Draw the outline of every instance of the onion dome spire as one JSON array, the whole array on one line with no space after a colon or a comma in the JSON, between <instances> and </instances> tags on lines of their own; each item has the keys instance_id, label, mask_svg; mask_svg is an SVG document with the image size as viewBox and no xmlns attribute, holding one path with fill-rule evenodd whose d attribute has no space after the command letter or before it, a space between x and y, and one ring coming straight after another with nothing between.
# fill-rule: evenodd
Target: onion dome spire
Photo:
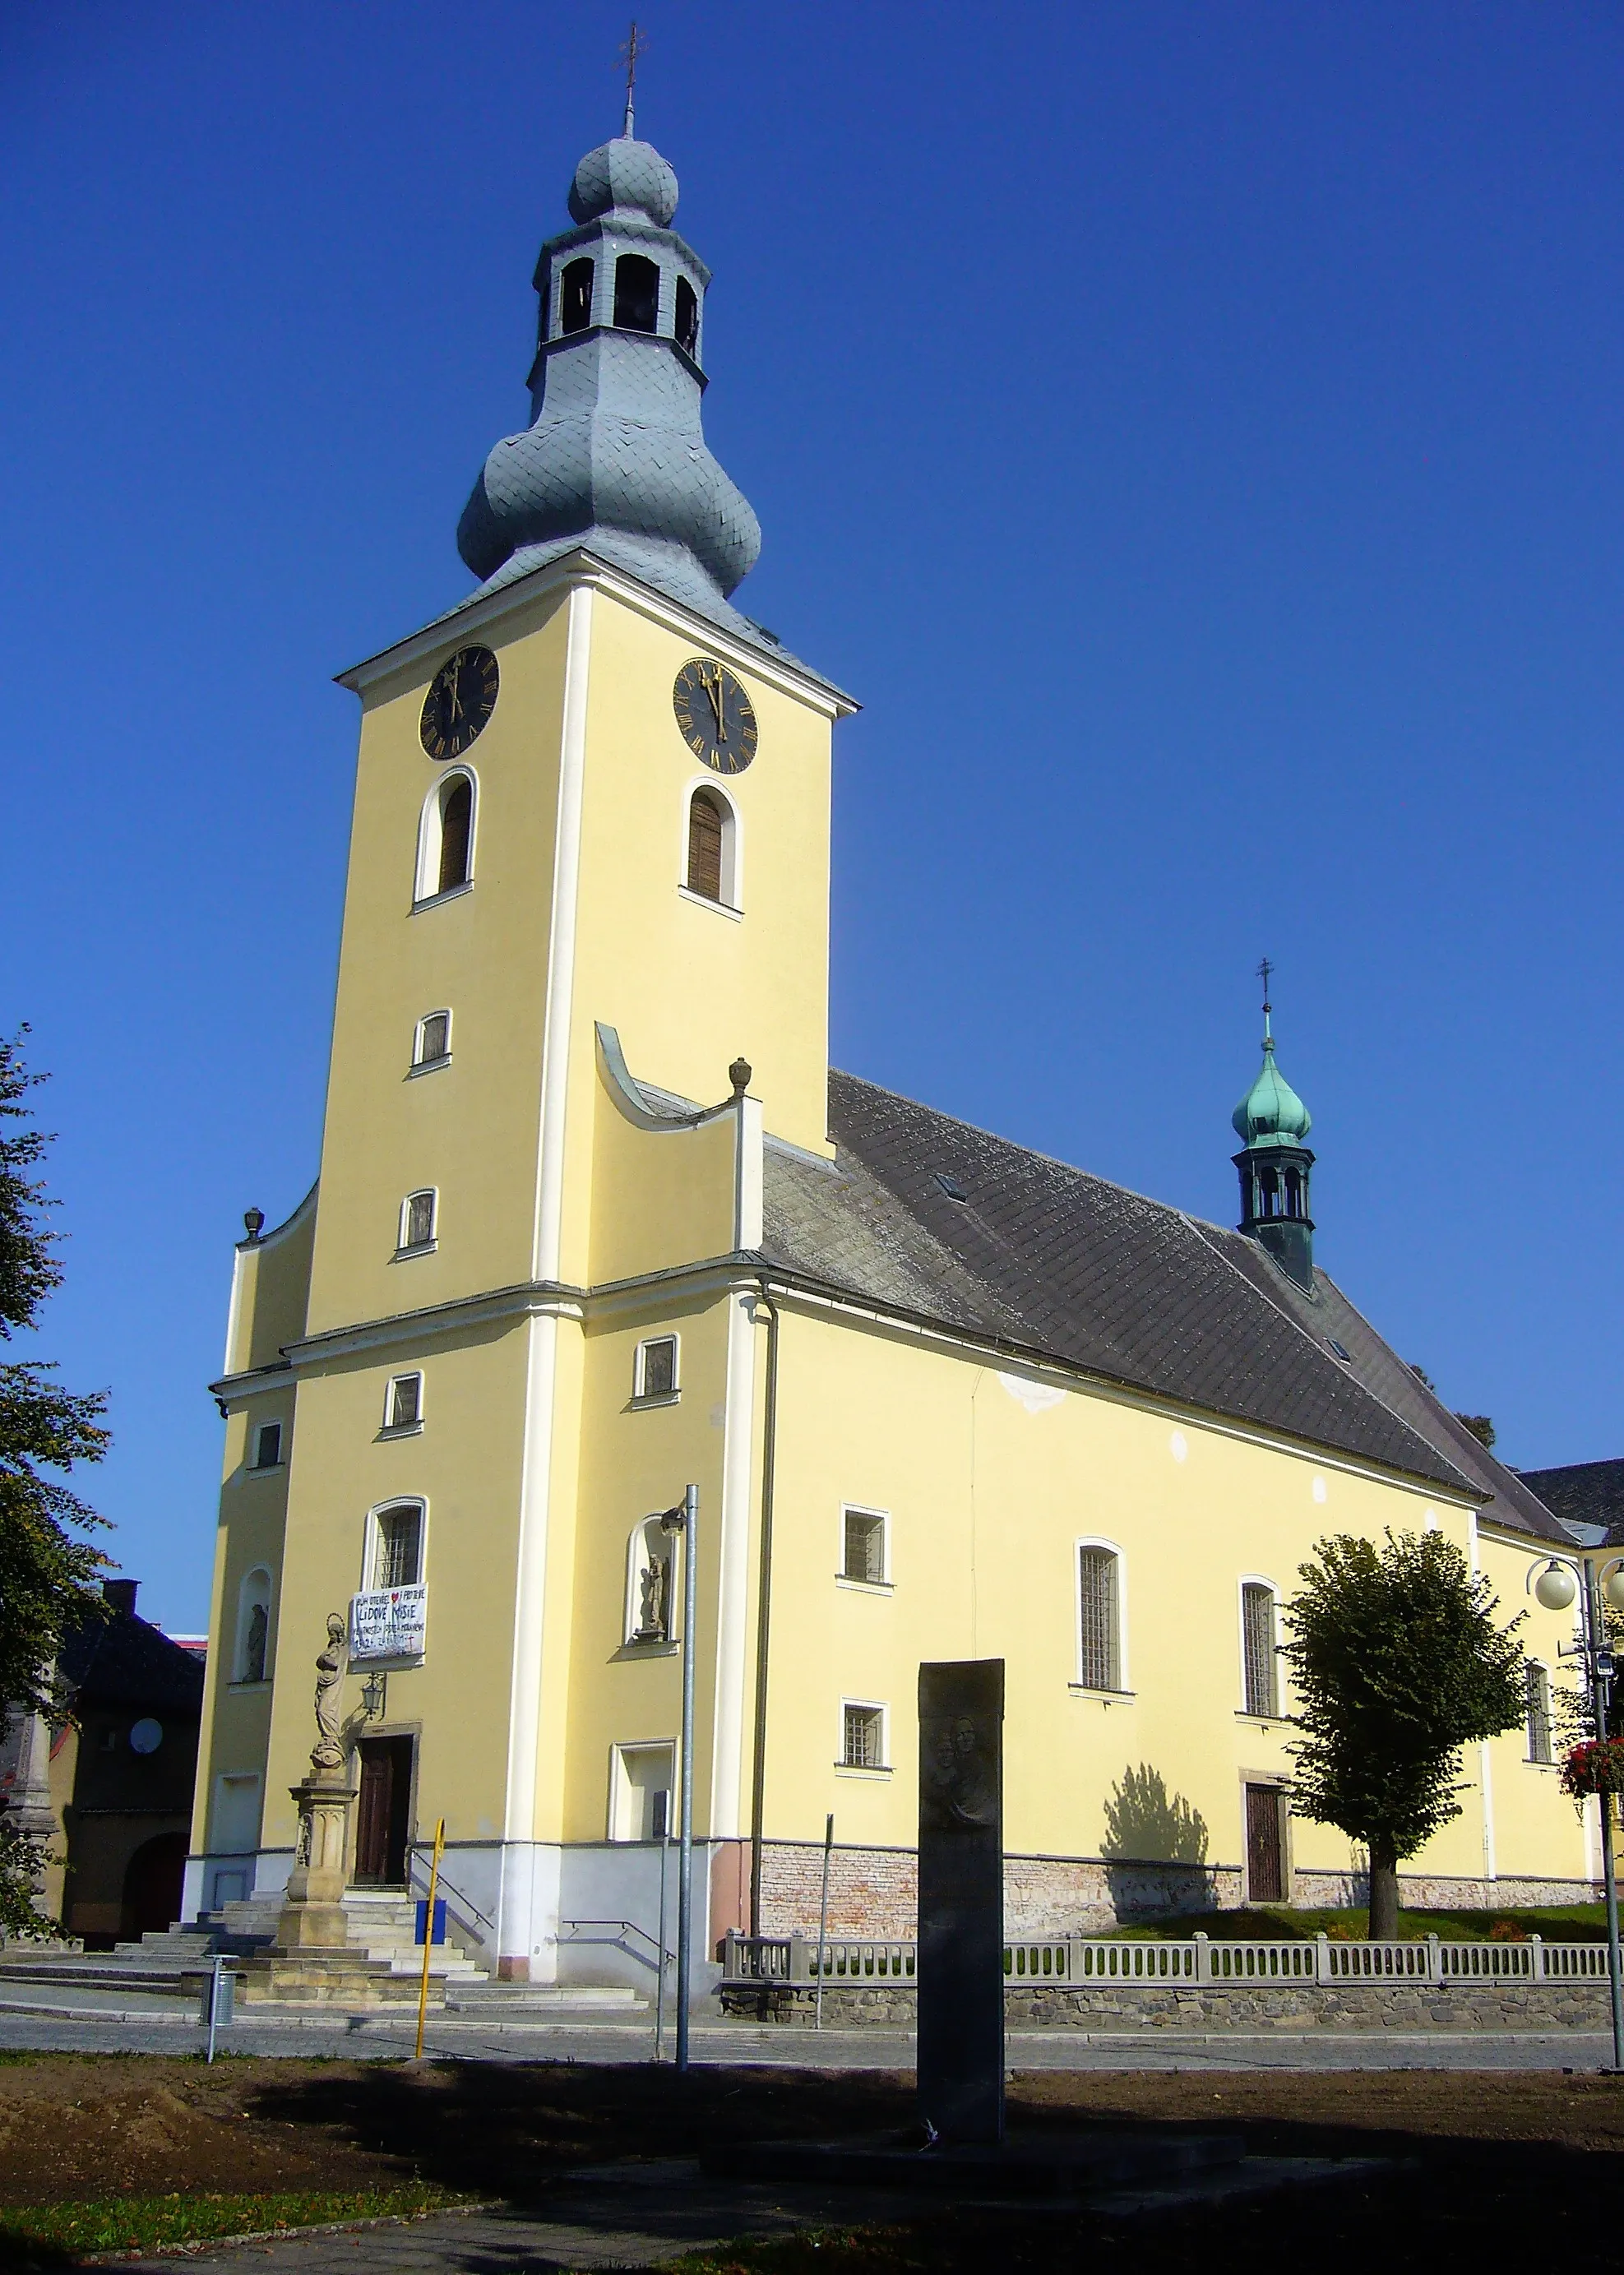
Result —
<instances>
[{"instance_id":1,"label":"onion dome spire","mask_svg":"<svg viewBox=\"0 0 1624 2275\"><path fill-rule=\"evenodd\" d=\"M1302 1287L1311 1291L1313 1284L1312 1237L1314 1228L1310 1213L1310 1176L1315 1158L1304 1143L1312 1121L1308 1110L1276 1064L1269 986L1273 965L1265 957L1258 970L1264 986L1263 1062L1258 1075L1232 1115L1232 1126L1243 1141L1243 1151L1233 1158L1240 1176L1243 1216L1239 1230L1257 1239Z\"/></svg>"},{"instance_id":2,"label":"onion dome spire","mask_svg":"<svg viewBox=\"0 0 1624 2275\"><path fill-rule=\"evenodd\" d=\"M573 227L543 244L533 281L540 299L538 347L529 378L533 415L526 429L500 440L488 455L457 525L458 552L489 591L581 546L731 630L754 632L728 600L759 556L760 529L752 508L706 447L700 416L704 306L711 272L671 224L678 200L677 178L662 155L632 132L631 56L623 133L587 154L577 167L567 200Z\"/></svg>"}]
</instances>

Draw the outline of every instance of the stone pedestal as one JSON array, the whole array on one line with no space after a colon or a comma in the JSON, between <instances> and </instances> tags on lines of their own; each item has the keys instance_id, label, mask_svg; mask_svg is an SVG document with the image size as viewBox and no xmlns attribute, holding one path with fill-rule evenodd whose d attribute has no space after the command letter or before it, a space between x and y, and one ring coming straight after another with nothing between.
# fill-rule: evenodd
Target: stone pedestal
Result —
<instances>
[{"instance_id":1,"label":"stone pedestal","mask_svg":"<svg viewBox=\"0 0 1624 2275\"><path fill-rule=\"evenodd\" d=\"M316 1768L291 1792L299 1811L295 1864L287 1885L283 1907L278 1921L275 1948L283 1953L345 1949L348 1933L341 1901L346 1886L349 1814L357 1795L342 1767Z\"/></svg>"}]
</instances>

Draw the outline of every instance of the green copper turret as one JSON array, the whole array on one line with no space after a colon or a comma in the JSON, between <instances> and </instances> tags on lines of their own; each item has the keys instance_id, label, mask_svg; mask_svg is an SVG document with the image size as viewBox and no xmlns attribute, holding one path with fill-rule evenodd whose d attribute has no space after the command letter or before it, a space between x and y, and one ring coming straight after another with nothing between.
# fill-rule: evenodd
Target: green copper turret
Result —
<instances>
[{"instance_id":1,"label":"green copper turret","mask_svg":"<svg viewBox=\"0 0 1624 2275\"><path fill-rule=\"evenodd\" d=\"M1240 1177L1243 1215L1239 1229L1262 1244L1294 1281L1306 1290L1313 1289L1312 1221L1310 1210L1310 1180L1315 1157L1304 1142L1312 1122L1309 1111L1280 1071L1275 1058L1267 989L1269 965L1261 967L1265 982L1263 1062L1258 1075L1232 1116L1233 1128L1243 1141L1243 1150L1233 1158Z\"/></svg>"}]
</instances>

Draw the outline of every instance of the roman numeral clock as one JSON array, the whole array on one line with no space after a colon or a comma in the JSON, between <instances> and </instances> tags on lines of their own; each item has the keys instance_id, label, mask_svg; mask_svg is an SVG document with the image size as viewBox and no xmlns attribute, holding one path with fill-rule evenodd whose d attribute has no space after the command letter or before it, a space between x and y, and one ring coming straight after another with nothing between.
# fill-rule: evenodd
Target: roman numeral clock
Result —
<instances>
[{"instance_id":1,"label":"roman numeral clock","mask_svg":"<svg viewBox=\"0 0 1624 2275\"><path fill-rule=\"evenodd\" d=\"M730 775L744 772L756 756L759 728L751 699L739 680L719 661L697 656L687 661L677 673L673 690L674 711L680 731L694 755L717 774Z\"/></svg>"}]
</instances>

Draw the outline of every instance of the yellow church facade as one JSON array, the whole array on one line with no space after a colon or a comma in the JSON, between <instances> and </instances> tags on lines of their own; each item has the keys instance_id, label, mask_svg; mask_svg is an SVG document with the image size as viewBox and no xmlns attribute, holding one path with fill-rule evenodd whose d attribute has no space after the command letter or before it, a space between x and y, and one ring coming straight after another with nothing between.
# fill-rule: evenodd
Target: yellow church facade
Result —
<instances>
[{"instance_id":1,"label":"yellow church facade","mask_svg":"<svg viewBox=\"0 0 1624 2275\"><path fill-rule=\"evenodd\" d=\"M459 535L480 588L454 612L344 676L362 715L329 1091L318 1184L276 1229L257 1218L237 1253L220 1398L226 1440L187 1916L276 1894L288 1876L311 1741L313 1666L332 1613L345 1623L354 1884L401 1886L444 1820L452 1932L511 1980L643 1979L637 1937L653 1938L676 1779L682 1652L693 1653L700 1956L729 1929L813 1925L826 1819L835 1822L833 1920L845 1931L908 1932L918 1781L913 1699L921 1659L998 1656L1007 1664L1006 1817L1010 1931L1079 1931L1136 1908L1352 1896L1361 1863L1343 1837L1291 1816L1279 1608L1321 1536L1442 1528L1529 1618L1530 1722L1463 1761L1461 1816L1406 1870L1413 1894L1482 1904L1574 1896L1596 1876L1596 1827L1559 1793L1547 1693L1573 1621L1533 1605L1524 1582L1575 1538L1431 1396L1312 1263L1304 1130L1265 1097L1242 1128L1243 1231L1216 1228L829 1070L827 999L832 754L850 699L731 606L759 535L699 432L706 268L672 227L676 179L650 146L624 136L581 162L566 231L543 247L533 423L490 453ZM656 1518L698 1485L696 1632L680 1633L680 1549Z\"/></svg>"}]
</instances>

